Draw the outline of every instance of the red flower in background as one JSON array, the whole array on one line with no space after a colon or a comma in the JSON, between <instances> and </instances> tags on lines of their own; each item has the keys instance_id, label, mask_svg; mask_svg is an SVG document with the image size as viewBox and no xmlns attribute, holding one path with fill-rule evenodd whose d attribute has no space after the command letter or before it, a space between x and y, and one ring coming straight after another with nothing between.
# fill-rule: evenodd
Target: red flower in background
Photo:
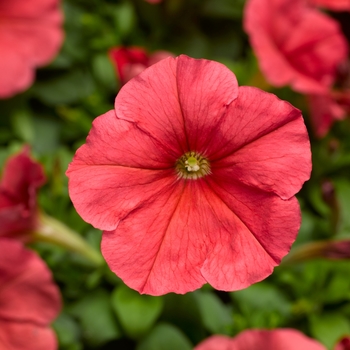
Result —
<instances>
[{"instance_id":1,"label":"red flower in background","mask_svg":"<svg viewBox=\"0 0 350 350\"><path fill-rule=\"evenodd\" d=\"M0 238L0 348L5 350L52 350L57 349L57 344L55 332L48 326L58 314L61 308L61 301L58 289L52 279L51 273L42 260L33 252L26 249L17 241L4 238Z\"/></svg>"},{"instance_id":2,"label":"red flower in background","mask_svg":"<svg viewBox=\"0 0 350 350\"><path fill-rule=\"evenodd\" d=\"M333 11L345 11L350 10L350 0L308 0L310 4L332 10Z\"/></svg>"},{"instance_id":3,"label":"red flower in background","mask_svg":"<svg viewBox=\"0 0 350 350\"><path fill-rule=\"evenodd\" d=\"M36 227L38 211L36 199L37 190L45 183L45 177L41 165L33 160L29 157L29 148L25 147L22 152L10 158L5 165L0 184L0 237L6 236L11 237L17 237L25 241L28 240L31 232Z\"/></svg>"},{"instance_id":4,"label":"red flower in background","mask_svg":"<svg viewBox=\"0 0 350 350\"><path fill-rule=\"evenodd\" d=\"M68 169L70 196L78 212L86 221L103 231L102 252L111 269L129 286L143 293L158 295L170 292L183 293L197 289L207 282L219 290L235 290L244 288L267 277L288 251L297 234L301 222L298 203L294 195L309 177L311 168L309 141L300 111L273 95L252 87L239 87L233 73L221 64L212 61L192 59L186 56L164 59L143 72L123 87L116 98L115 109L97 118L85 144L79 149Z\"/></svg>"},{"instance_id":5,"label":"red flower in background","mask_svg":"<svg viewBox=\"0 0 350 350\"><path fill-rule=\"evenodd\" d=\"M59 0L15 0L5 1L0 1L0 45L1 49L0 60L0 98L7 98L28 88L34 82L35 68L49 63L57 53L61 45L63 37L62 24L62 15L58 8Z\"/></svg>"},{"instance_id":6,"label":"red flower in background","mask_svg":"<svg viewBox=\"0 0 350 350\"><path fill-rule=\"evenodd\" d=\"M115 67L117 74L122 85L123 85L131 79L142 72L145 69L161 60L173 55L171 53L164 51L157 51L152 54L148 54L143 48L135 47L126 48L124 47L117 47L109 50L109 56L113 63Z\"/></svg>"},{"instance_id":7,"label":"red flower in background","mask_svg":"<svg viewBox=\"0 0 350 350\"><path fill-rule=\"evenodd\" d=\"M255 350L259 349L278 350L326 350L326 347L314 340L306 336L302 333L294 329L276 329L274 330L248 330L244 331L234 338L230 338L225 336L215 335L210 337L195 347L195 350Z\"/></svg>"},{"instance_id":8,"label":"red flower in background","mask_svg":"<svg viewBox=\"0 0 350 350\"><path fill-rule=\"evenodd\" d=\"M248 0L246 6L244 23L245 29L249 35L252 46L257 57L262 71L271 84L280 87L288 84L297 91L310 94L327 94L335 79L338 65L346 59L348 50L346 41L337 22L328 16L313 8L306 5L303 0Z\"/></svg>"},{"instance_id":9,"label":"red flower in background","mask_svg":"<svg viewBox=\"0 0 350 350\"><path fill-rule=\"evenodd\" d=\"M339 342L335 347L334 350L350 350L350 338L349 336L345 336L347 337L342 338Z\"/></svg>"},{"instance_id":10,"label":"red flower in background","mask_svg":"<svg viewBox=\"0 0 350 350\"><path fill-rule=\"evenodd\" d=\"M341 120L345 118L347 114L350 110L350 91L345 92L331 92L325 95L309 95L308 98L311 120L317 136L322 137L326 135L334 122L337 120Z\"/></svg>"}]
</instances>

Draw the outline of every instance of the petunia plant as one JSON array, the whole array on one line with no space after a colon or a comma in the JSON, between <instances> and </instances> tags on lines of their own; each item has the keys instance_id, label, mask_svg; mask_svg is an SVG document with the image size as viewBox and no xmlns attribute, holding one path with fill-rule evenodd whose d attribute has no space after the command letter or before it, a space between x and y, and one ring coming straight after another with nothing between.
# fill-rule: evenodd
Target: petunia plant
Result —
<instances>
[{"instance_id":1,"label":"petunia plant","mask_svg":"<svg viewBox=\"0 0 350 350\"><path fill-rule=\"evenodd\" d=\"M104 230L101 249L109 266L126 284L142 293L157 295L173 292L182 294L197 289L207 282L218 290L236 290L244 288L267 277L286 255L295 239L300 225L300 209L294 195L310 176L311 166L309 140L300 111L275 96L251 87L239 87L233 73L219 63L180 56L166 59L154 65L126 84L116 97L115 109L97 118L85 144L77 152L68 170L70 195L75 207L82 217L97 228Z\"/></svg>"}]
</instances>

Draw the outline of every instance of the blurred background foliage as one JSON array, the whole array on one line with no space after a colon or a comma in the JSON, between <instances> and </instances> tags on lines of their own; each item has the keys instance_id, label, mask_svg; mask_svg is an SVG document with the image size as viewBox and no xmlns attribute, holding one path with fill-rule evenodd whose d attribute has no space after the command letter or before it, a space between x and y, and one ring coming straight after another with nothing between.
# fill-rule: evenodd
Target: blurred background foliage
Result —
<instances>
[{"instance_id":1,"label":"blurred background foliage","mask_svg":"<svg viewBox=\"0 0 350 350\"><path fill-rule=\"evenodd\" d=\"M63 0L62 5L65 17L65 40L62 50L52 64L37 71L37 80L29 90L10 99L0 101L0 163L22 147L24 143L31 145L32 153L44 166L48 181L39 194L39 202L44 211L80 233L98 251L102 233L82 221L72 206L68 195L65 171L76 150L85 140L94 118L113 108L114 99L120 87L114 68L107 55L109 48L117 46L140 46L151 52L161 49L177 54L183 53L193 57L212 59L224 63L237 75L240 85L252 85L268 90L289 101L302 110L309 128L308 113L304 97L287 88L275 89L269 86L260 73L242 26L244 0L167 0L155 6L141 0ZM182 296L173 294L157 297L142 295L128 288L104 265L97 268L78 255L45 243L35 243L34 247L48 263L61 290L64 301L64 309L54 324L62 350L107 349L168 350L189 349L211 334L217 333L233 335L247 328L294 327L319 340L330 349L340 337L350 332L350 262L320 259L292 264L281 264L268 279L241 291L230 293L216 291L207 285L200 290ZM294 249L305 243L323 239L350 238L350 124L348 119L336 124L325 138L317 140L309 127L313 154L313 171L311 180L306 184L298 196L301 205L303 221Z\"/></svg>"}]
</instances>

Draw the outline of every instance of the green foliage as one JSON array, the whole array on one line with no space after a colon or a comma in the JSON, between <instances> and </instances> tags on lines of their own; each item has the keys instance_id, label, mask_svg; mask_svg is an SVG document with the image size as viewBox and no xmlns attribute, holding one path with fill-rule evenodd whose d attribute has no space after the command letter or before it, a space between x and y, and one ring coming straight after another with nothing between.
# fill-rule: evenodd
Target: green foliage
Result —
<instances>
[{"instance_id":1,"label":"green foliage","mask_svg":"<svg viewBox=\"0 0 350 350\"><path fill-rule=\"evenodd\" d=\"M61 52L51 64L38 70L35 83L30 89L7 100L0 100L0 164L25 144L30 144L33 154L43 165L48 181L40 191L38 200L41 209L73 229L98 251L102 234L82 220L76 212L68 197L68 183L65 172L77 148L84 143L94 118L113 108L114 99L120 87L115 70L108 56L108 49L122 45L143 47L149 51L162 50L220 61L235 73L240 85L252 85L274 93L290 102L302 110L310 133L313 158L313 174L298 196L301 206L303 222L292 251L306 243L327 239L350 238L350 121L346 120L336 123L328 135L321 140L314 137L305 98L287 88L275 89L268 84L262 74L242 27L244 0L165 0L160 4L152 5L143 0L62 0L65 22L65 39ZM104 265L97 268L75 253L44 243L38 243L30 246L39 252L50 268L61 291L64 309L53 325L59 340L60 350L108 350L112 349L163 350L191 349L210 334L224 334L232 336L247 328L265 328L288 327L296 328L320 341L330 349L341 336L350 333L350 262L319 259L288 265L282 263L267 280L251 286L245 290L229 293L215 291L207 285L198 291L184 295L171 294L161 297L142 296L130 289Z\"/></svg>"},{"instance_id":2,"label":"green foliage","mask_svg":"<svg viewBox=\"0 0 350 350\"><path fill-rule=\"evenodd\" d=\"M115 312L119 319L120 323L128 336L137 339L149 332L162 311L163 303L163 299L145 295L140 295L139 293L132 290L123 285L121 285L114 290L112 294L112 305Z\"/></svg>"}]
</instances>

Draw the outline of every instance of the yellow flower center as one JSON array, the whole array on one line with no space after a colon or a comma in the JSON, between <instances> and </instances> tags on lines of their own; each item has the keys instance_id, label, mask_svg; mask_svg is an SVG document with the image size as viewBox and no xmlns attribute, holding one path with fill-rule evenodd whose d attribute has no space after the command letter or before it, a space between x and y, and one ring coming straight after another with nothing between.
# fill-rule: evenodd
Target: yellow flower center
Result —
<instances>
[{"instance_id":1,"label":"yellow flower center","mask_svg":"<svg viewBox=\"0 0 350 350\"><path fill-rule=\"evenodd\" d=\"M197 179L202 177L211 173L209 161L207 159L196 152L192 151L186 153L176 161L176 170L179 178L190 179Z\"/></svg>"}]
</instances>

